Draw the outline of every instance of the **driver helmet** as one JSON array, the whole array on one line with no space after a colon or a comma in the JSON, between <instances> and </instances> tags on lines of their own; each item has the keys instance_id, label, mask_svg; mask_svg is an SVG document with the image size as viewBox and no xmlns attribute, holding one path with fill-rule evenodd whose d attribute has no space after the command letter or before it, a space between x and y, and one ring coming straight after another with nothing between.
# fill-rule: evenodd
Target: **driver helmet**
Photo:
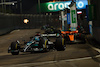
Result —
<instances>
[{"instance_id":1,"label":"driver helmet","mask_svg":"<svg viewBox=\"0 0 100 67\"><path fill-rule=\"evenodd\" d=\"M35 40L38 41L39 41L39 37L35 37Z\"/></svg>"}]
</instances>

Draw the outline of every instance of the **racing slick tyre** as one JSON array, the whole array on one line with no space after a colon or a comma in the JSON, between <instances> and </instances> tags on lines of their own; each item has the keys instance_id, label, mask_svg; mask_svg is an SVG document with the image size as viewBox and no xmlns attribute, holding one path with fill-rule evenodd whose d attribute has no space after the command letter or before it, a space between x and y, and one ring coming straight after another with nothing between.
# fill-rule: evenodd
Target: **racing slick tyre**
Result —
<instances>
[{"instance_id":1,"label":"racing slick tyre","mask_svg":"<svg viewBox=\"0 0 100 67\"><path fill-rule=\"evenodd\" d=\"M46 40L44 44L45 45L44 49L46 50L43 50L47 52L50 51L50 46L48 45L48 41Z\"/></svg>"},{"instance_id":2,"label":"racing slick tyre","mask_svg":"<svg viewBox=\"0 0 100 67\"><path fill-rule=\"evenodd\" d=\"M19 53L19 49L20 47L18 43L16 42L12 42L11 45L11 51L12 55L18 55Z\"/></svg>"},{"instance_id":3,"label":"racing slick tyre","mask_svg":"<svg viewBox=\"0 0 100 67\"><path fill-rule=\"evenodd\" d=\"M86 35L82 34L78 36L75 38L81 41L78 43L85 44L86 43L85 36Z\"/></svg>"},{"instance_id":4,"label":"racing slick tyre","mask_svg":"<svg viewBox=\"0 0 100 67\"><path fill-rule=\"evenodd\" d=\"M62 37L58 38L57 37L55 44L55 49L58 51L64 51L66 47L65 44L64 38L60 38Z\"/></svg>"},{"instance_id":5,"label":"racing slick tyre","mask_svg":"<svg viewBox=\"0 0 100 67\"><path fill-rule=\"evenodd\" d=\"M40 38L39 44L39 48L43 48L43 51L49 51L50 49L49 48L48 41L43 39L44 38Z\"/></svg>"},{"instance_id":6,"label":"racing slick tyre","mask_svg":"<svg viewBox=\"0 0 100 67\"><path fill-rule=\"evenodd\" d=\"M43 48L44 39L42 38L40 38L39 44L39 48Z\"/></svg>"}]
</instances>

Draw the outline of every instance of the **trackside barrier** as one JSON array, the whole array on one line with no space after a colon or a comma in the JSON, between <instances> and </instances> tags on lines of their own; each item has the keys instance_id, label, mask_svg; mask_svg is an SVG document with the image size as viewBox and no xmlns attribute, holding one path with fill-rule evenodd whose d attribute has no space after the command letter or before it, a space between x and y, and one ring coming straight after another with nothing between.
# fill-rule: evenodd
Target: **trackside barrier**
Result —
<instances>
[{"instance_id":1,"label":"trackside barrier","mask_svg":"<svg viewBox=\"0 0 100 67\"><path fill-rule=\"evenodd\" d=\"M53 26L57 28L60 27L59 15L44 15L40 14L42 15L38 14L34 14L36 15L30 14L8 14L0 13L0 35L5 34L15 29L31 29L40 28L44 25L48 25L47 24L51 26ZM29 21L26 25L23 21L24 19L28 19Z\"/></svg>"}]
</instances>

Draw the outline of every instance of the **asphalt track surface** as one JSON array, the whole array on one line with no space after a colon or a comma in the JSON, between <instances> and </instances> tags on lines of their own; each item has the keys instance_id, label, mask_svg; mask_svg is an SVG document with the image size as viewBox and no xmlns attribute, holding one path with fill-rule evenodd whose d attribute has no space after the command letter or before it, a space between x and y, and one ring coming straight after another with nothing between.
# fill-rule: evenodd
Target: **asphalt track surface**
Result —
<instances>
[{"instance_id":1,"label":"asphalt track surface","mask_svg":"<svg viewBox=\"0 0 100 67\"><path fill-rule=\"evenodd\" d=\"M23 40L28 41L30 40L30 37L35 35L37 31L38 32L44 33L43 32L43 31L39 29L27 29L23 30L16 30L11 32L11 33L1 36L0 37L0 66L4 66L7 65L5 66L14 65L20 64L31 63L40 63L50 61L58 61L72 59L80 58L89 57L93 57L100 54L99 53L99 52L96 51L89 46L88 47L89 43L83 44L70 44L72 45L67 44L66 46L66 50L64 51L60 51L52 50L49 52L45 52L43 53L39 52L33 53L27 52L23 53L22 51L19 55L12 55L9 53L7 53L7 50L9 46L12 41L19 40L23 45Z\"/></svg>"}]
</instances>

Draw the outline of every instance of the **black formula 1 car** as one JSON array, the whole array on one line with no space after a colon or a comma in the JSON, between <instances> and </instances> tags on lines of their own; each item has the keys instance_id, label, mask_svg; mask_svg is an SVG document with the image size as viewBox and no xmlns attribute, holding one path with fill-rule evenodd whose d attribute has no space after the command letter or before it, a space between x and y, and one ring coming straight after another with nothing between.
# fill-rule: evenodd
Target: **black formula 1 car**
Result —
<instances>
[{"instance_id":1,"label":"black formula 1 car","mask_svg":"<svg viewBox=\"0 0 100 67\"><path fill-rule=\"evenodd\" d=\"M55 29L52 25L50 28L49 26L46 30L45 28L45 33L42 34L42 36L53 37L59 37L61 35L61 31L57 29Z\"/></svg>"},{"instance_id":2,"label":"black formula 1 car","mask_svg":"<svg viewBox=\"0 0 100 67\"><path fill-rule=\"evenodd\" d=\"M32 38L31 39L29 42L26 42L24 47L22 49L21 46L19 43L19 41L13 42L11 44L8 49L8 53L12 53L12 55L18 55L20 51L21 52L29 52L42 51L49 51L50 49L54 49L54 47L57 51L61 51L65 50L66 46L65 45L64 39L62 37L58 37L55 42L51 42L47 37L44 37L40 35L36 35Z\"/></svg>"}]
</instances>

